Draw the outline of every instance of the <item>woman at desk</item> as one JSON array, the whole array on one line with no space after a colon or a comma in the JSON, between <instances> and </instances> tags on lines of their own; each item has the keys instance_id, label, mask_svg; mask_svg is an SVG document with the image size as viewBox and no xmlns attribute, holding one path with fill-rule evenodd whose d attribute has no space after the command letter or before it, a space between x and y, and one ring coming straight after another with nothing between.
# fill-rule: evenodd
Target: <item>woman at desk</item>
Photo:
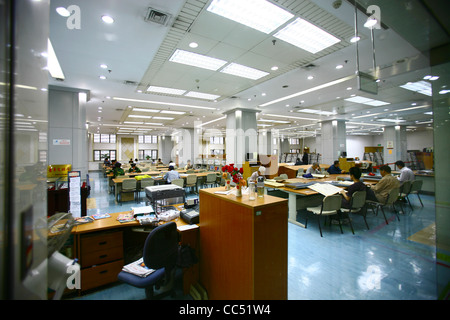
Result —
<instances>
[{"instance_id":1,"label":"woman at desk","mask_svg":"<svg viewBox=\"0 0 450 320\"><path fill-rule=\"evenodd\" d=\"M120 162L116 162L114 166L113 171L114 178L115 178L120 175L125 175L125 173L123 169L121 168L121 164Z\"/></svg>"}]
</instances>

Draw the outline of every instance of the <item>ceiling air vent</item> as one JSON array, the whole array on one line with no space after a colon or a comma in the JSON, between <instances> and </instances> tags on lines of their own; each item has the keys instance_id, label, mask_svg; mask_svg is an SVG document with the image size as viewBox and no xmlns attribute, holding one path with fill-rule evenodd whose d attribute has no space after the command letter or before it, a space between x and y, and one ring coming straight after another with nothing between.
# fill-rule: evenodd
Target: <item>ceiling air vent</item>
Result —
<instances>
[{"instance_id":1,"label":"ceiling air vent","mask_svg":"<svg viewBox=\"0 0 450 320\"><path fill-rule=\"evenodd\" d=\"M166 26L171 16L170 14L162 12L158 10L156 10L150 7L145 18L145 21L149 22L153 22L162 25Z\"/></svg>"},{"instance_id":2,"label":"ceiling air vent","mask_svg":"<svg viewBox=\"0 0 450 320\"><path fill-rule=\"evenodd\" d=\"M128 80L125 80L123 83L126 85L132 86L136 86L137 84L137 82Z\"/></svg>"},{"instance_id":3,"label":"ceiling air vent","mask_svg":"<svg viewBox=\"0 0 450 320\"><path fill-rule=\"evenodd\" d=\"M308 70L309 70L313 69L317 67L318 66L312 63L309 63L304 65L300 68L302 68Z\"/></svg>"}]
</instances>

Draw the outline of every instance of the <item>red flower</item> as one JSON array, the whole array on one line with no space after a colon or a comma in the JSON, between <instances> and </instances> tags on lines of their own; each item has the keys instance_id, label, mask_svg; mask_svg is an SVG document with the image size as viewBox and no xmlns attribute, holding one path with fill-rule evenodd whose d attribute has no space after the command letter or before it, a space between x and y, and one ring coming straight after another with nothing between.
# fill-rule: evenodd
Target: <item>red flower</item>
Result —
<instances>
[{"instance_id":1,"label":"red flower","mask_svg":"<svg viewBox=\"0 0 450 320\"><path fill-rule=\"evenodd\" d=\"M222 169L223 172L225 172L227 168L227 166L223 166Z\"/></svg>"},{"instance_id":2,"label":"red flower","mask_svg":"<svg viewBox=\"0 0 450 320\"><path fill-rule=\"evenodd\" d=\"M243 168L240 168L239 171L240 174L243 174Z\"/></svg>"},{"instance_id":3,"label":"red flower","mask_svg":"<svg viewBox=\"0 0 450 320\"><path fill-rule=\"evenodd\" d=\"M234 168L230 166L228 169L228 172L231 173L232 173L233 169Z\"/></svg>"}]
</instances>

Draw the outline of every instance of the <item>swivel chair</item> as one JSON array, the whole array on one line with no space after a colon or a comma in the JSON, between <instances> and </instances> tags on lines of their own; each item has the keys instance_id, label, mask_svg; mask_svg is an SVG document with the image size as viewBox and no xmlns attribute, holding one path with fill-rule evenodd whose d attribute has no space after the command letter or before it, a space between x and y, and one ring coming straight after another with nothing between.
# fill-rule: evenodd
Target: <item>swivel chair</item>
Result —
<instances>
[{"instance_id":1,"label":"swivel chair","mask_svg":"<svg viewBox=\"0 0 450 320\"><path fill-rule=\"evenodd\" d=\"M148 268L156 270L144 278L121 270L118 276L119 280L133 286L140 288L145 288L147 299L160 298L170 294L174 296L174 277L178 254L178 237L177 226L175 222L168 222L153 229L148 236L145 242L143 252L143 262Z\"/></svg>"}]
</instances>

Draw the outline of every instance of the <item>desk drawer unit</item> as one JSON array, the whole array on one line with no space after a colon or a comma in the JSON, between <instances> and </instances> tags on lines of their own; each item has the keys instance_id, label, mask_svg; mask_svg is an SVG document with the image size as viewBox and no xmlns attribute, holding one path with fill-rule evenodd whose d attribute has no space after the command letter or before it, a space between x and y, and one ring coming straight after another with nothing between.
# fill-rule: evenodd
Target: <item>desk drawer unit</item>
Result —
<instances>
[{"instance_id":1,"label":"desk drawer unit","mask_svg":"<svg viewBox=\"0 0 450 320\"><path fill-rule=\"evenodd\" d=\"M124 264L123 255L123 231L116 231L114 232L100 232L81 236L80 243L80 250L81 280L81 289L85 290L109 283L117 281L117 276Z\"/></svg>"}]
</instances>

